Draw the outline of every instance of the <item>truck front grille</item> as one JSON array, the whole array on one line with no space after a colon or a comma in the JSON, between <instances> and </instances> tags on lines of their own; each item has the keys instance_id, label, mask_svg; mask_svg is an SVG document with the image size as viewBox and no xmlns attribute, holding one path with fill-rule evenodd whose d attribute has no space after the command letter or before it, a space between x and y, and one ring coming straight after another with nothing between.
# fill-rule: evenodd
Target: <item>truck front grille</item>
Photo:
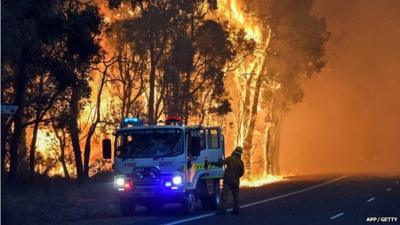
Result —
<instances>
[{"instance_id":1,"label":"truck front grille","mask_svg":"<svg viewBox=\"0 0 400 225\"><path fill-rule=\"evenodd\" d=\"M134 172L134 181L136 186L160 186L161 182L160 176L160 172L157 168L153 167L144 167L140 168L139 166Z\"/></svg>"},{"instance_id":2,"label":"truck front grille","mask_svg":"<svg viewBox=\"0 0 400 225\"><path fill-rule=\"evenodd\" d=\"M136 186L160 186L161 183L160 180L136 180L134 181Z\"/></svg>"}]
</instances>

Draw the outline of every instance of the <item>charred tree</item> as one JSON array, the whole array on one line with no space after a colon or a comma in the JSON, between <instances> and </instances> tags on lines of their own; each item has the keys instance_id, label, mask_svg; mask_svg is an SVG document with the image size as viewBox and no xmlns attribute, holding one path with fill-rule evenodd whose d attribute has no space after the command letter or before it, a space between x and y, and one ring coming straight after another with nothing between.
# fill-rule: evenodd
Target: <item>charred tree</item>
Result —
<instances>
[{"instance_id":1,"label":"charred tree","mask_svg":"<svg viewBox=\"0 0 400 225\"><path fill-rule=\"evenodd\" d=\"M69 111L71 112L69 124L69 129L71 138L72 146L74 154L75 162L77 177L80 180L84 178L84 173L82 161L81 150L79 134L80 134L80 130L78 126L80 108L79 110L80 90L76 87L72 87L71 92L71 99Z\"/></svg>"},{"instance_id":2,"label":"charred tree","mask_svg":"<svg viewBox=\"0 0 400 225\"><path fill-rule=\"evenodd\" d=\"M10 149L10 167L9 176L10 180L15 180L17 176L18 170L18 148L22 133L24 128L23 125L24 121L23 119L24 115L25 103L24 95L25 97L27 83L26 66L25 64L27 63L25 58L27 53L27 49L23 48L21 56L21 60L19 64L19 69L18 74L16 80L15 93L15 97L14 104L18 107L13 118L14 130L13 134L11 138Z\"/></svg>"}]
</instances>

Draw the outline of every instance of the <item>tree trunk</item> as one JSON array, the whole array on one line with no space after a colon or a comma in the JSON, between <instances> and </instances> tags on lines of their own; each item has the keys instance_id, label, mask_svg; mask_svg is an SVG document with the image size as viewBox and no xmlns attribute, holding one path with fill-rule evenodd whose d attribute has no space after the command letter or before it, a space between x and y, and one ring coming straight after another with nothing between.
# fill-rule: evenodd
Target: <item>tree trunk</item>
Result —
<instances>
[{"instance_id":1,"label":"tree trunk","mask_svg":"<svg viewBox=\"0 0 400 225\"><path fill-rule=\"evenodd\" d=\"M74 154L76 167L77 176L78 180L82 180L84 177L81 152L79 137L79 133L80 133L78 126L79 106L79 90L77 90L77 87L72 87L72 92L70 105L71 115L71 119L69 122L70 132L71 136L72 146Z\"/></svg>"},{"instance_id":2,"label":"tree trunk","mask_svg":"<svg viewBox=\"0 0 400 225\"><path fill-rule=\"evenodd\" d=\"M91 141L94 134L96 130L97 126L100 121L101 111L101 97L104 86L106 82L106 77L108 66L106 66L101 78L100 85L96 98L96 115L94 120L89 129L86 140L84 151L84 178L89 178L90 173L89 175L91 148ZM126 75L129 76L129 74Z\"/></svg>"},{"instance_id":3,"label":"tree trunk","mask_svg":"<svg viewBox=\"0 0 400 225\"><path fill-rule=\"evenodd\" d=\"M258 74L257 78L254 92L251 112L249 122L246 121L249 119L243 118L243 123L248 123L247 127L244 128L246 131L243 145L244 151L243 155L245 160L245 176L251 176L252 165L253 145L253 134L255 126L257 114L258 104L263 80L266 75L267 67L267 55L266 55L268 47L272 37L272 31L268 26L268 32L265 41L263 52L265 54L263 58L261 58L262 61L261 68ZM256 66L255 68L252 70L255 70Z\"/></svg>"},{"instance_id":4,"label":"tree trunk","mask_svg":"<svg viewBox=\"0 0 400 225\"><path fill-rule=\"evenodd\" d=\"M271 149L272 141L271 134L273 127L272 129L272 125L267 124L266 126L265 133L265 145L264 149L265 161L265 170L266 174L272 174L272 170L271 153ZM269 121L268 123L270 123Z\"/></svg>"},{"instance_id":5,"label":"tree trunk","mask_svg":"<svg viewBox=\"0 0 400 225\"><path fill-rule=\"evenodd\" d=\"M62 137L56 134L57 137L59 141L60 145L60 150L61 152L60 157L60 161L62 165L65 178L69 180L70 178L70 177L66 163L65 159L65 155L66 139L66 135L64 130L62 130Z\"/></svg>"},{"instance_id":6,"label":"tree trunk","mask_svg":"<svg viewBox=\"0 0 400 225\"><path fill-rule=\"evenodd\" d=\"M253 134L255 126L257 114L258 105L261 89L263 78L262 70L257 79L253 98L253 102L251 112L250 120L244 142L244 147L243 145L244 150L245 168L246 174L247 176L251 176L252 169L253 141Z\"/></svg>"},{"instance_id":7,"label":"tree trunk","mask_svg":"<svg viewBox=\"0 0 400 225\"><path fill-rule=\"evenodd\" d=\"M62 127L61 129L62 135L59 135L55 126L54 125L54 121L52 121L53 130L55 134L55 135L59 142L60 152L60 158L59 158L62 165L63 170L65 178L69 180L70 178L70 177L66 163L65 158L66 137L66 133L64 129Z\"/></svg>"},{"instance_id":8,"label":"tree trunk","mask_svg":"<svg viewBox=\"0 0 400 225\"><path fill-rule=\"evenodd\" d=\"M1 115L2 124L1 137L1 175L4 176L6 171L6 161L5 163L6 155L8 150L7 147L7 143L9 143L9 139L8 141L10 129L11 124L10 121L7 120L8 117Z\"/></svg>"},{"instance_id":9,"label":"tree trunk","mask_svg":"<svg viewBox=\"0 0 400 225\"><path fill-rule=\"evenodd\" d=\"M21 62L19 66L19 72L17 76L16 85L15 89L16 93L14 104L18 107L15 113L14 118L14 132L11 139L10 147L9 152L10 150L10 164L9 179L14 181L17 177L18 169L18 148L20 139L24 128L23 121L23 117L25 105L25 101L24 99L26 91L26 87L27 83L26 74L25 60L27 49L24 48L22 52L22 58Z\"/></svg>"},{"instance_id":10,"label":"tree trunk","mask_svg":"<svg viewBox=\"0 0 400 225\"><path fill-rule=\"evenodd\" d=\"M272 174L275 175L280 175L279 156L280 149L281 133L282 118L280 117L283 115L277 115L276 127L274 135L275 135L274 146L273 151L271 156L272 168Z\"/></svg>"},{"instance_id":11,"label":"tree trunk","mask_svg":"<svg viewBox=\"0 0 400 225\"><path fill-rule=\"evenodd\" d=\"M246 82L245 89L245 96L243 104L243 116L241 119L241 123L242 123L240 127L241 128L241 132L239 129L239 135L246 134L248 129L249 123L250 109L251 103L250 98L251 100L251 87L254 76L256 66L256 64L251 72L249 77Z\"/></svg>"},{"instance_id":12,"label":"tree trunk","mask_svg":"<svg viewBox=\"0 0 400 225\"><path fill-rule=\"evenodd\" d=\"M60 143L60 148L61 152L60 161L62 165L65 178L69 180L70 178L70 177L66 163L65 158L65 145L64 143L62 147Z\"/></svg>"},{"instance_id":13,"label":"tree trunk","mask_svg":"<svg viewBox=\"0 0 400 225\"><path fill-rule=\"evenodd\" d=\"M94 129L90 129L90 130L87 136L84 151L84 175L85 179L89 178L89 171L90 163L91 145L91 140L94 133Z\"/></svg>"},{"instance_id":14,"label":"tree trunk","mask_svg":"<svg viewBox=\"0 0 400 225\"><path fill-rule=\"evenodd\" d=\"M274 104L274 100L273 97L270 103L269 102L269 107L264 119L265 125L266 123L264 135L265 135L265 144L264 151L265 163L264 168L267 175L272 173L271 151L272 139L271 134L273 131L273 127L274 125L273 120Z\"/></svg>"},{"instance_id":15,"label":"tree trunk","mask_svg":"<svg viewBox=\"0 0 400 225\"><path fill-rule=\"evenodd\" d=\"M36 145L37 135L39 127L40 121L42 120L42 116L41 116L43 105L39 103L37 106L34 125L33 134L31 142L30 152L29 159L29 175L32 180L35 172L35 159ZM43 76L42 74L40 78L39 91L39 96L42 96L43 88Z\"/></svg>"},{"instance_id":16,"label":"tree trunk","mask_svg":"<svg viewBox=\"0 0 400 225\"><path fill-rule=\"evenodd\" d=\"M29 162L29 175L32 180L35 173L35 161L36 145L37 135L39 128L39 122L40 124L39 118L36 118L34 125L32 137L30 149Z\"/></svg>"},{"instance_id":17,"label":"tree trunk","mask_svg":"<svg viewBox=\"0 0 400 225\"><path fill-rule=\"evenodd\" d=\"M151 60L149 82L149 93L148 112L148 120L149 124L153 124L155 121L154 122L155 116L154 111L155 93L155 68L154 55L154 51L155 50L151 49L150 53L151 57L150 55Z\"/></svg>"},{"instance_id":18,"label":"tree trunk","mask_svg":"<svg viewBox=\"0 0 400 225\"><path fill-rule=\"evenodd\" d=\"M186 79L184 89L184 96L182 100L182 104L184 108L183 110L184 114L184 124L188 124L189 118L189 99L191 98L190 94L191 80L191 75L190 73L186 73Z\"/></svg>"}]
</instances>

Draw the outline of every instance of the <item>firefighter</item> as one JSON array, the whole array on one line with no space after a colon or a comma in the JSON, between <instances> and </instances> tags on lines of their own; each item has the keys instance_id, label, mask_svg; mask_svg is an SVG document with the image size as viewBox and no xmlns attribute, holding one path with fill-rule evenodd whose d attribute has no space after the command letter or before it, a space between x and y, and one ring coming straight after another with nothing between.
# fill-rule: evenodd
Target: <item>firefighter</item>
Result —
<instances>
[{"instance_id":1,"label":"firefighter","mask_svg":"<svg viewBox=\"0 0 400 225\"><path fill-rule=\"evenodd\" d=\"M241 155L243 151L242 147L238 146L234 150L231 155L231 156L219 162L220 166L226 165L226 168L224 172L223 181L223 186L221 203L217 212L218 215L225 214L227 209L225 209L227 202L229 193L232 192L233 198L233 209L232 214L239 214L239 193L240 177L242 177L244 173L244 165L241 159Z\"/></svg>"}]
</instances>

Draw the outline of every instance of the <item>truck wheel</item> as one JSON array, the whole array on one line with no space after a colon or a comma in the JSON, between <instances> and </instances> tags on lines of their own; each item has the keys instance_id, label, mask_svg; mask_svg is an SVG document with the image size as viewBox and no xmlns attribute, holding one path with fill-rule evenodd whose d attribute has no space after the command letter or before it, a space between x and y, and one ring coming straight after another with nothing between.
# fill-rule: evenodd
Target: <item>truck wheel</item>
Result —
<instances>
[{"instance_id":1,"label":"truck wheel","mask_svg":"<svg viewBox=\"0 0 400 225\"><path fill-rule=\"evenodd\" d=\"M121 214L124 216L133 216L135 211L135 207L136 205L133 198L120 197L120 206Z\"/></svg>"},{"instance_id":2,"label":"truck wheel","mask_svg":"<svg viewBox=\"0 0 400 225\"><path fill-rule=\"evenodd\" d=\"M221 191L219 185L219 180L215 180L213 183L213 188L214 192L212 194L201 197L200 201L201 199L202 208L205 210L213 209L213 210L217 209L220 203L221 199Z\"/></svg>"},{"instance_id":3,"label":"truck wheel","mask_svg":"<svg viewBox=\"0 0 400 225\"><path fill-rule=\"evenodd\" d=\"M209 198L209 207L214 210L217 209L220 203L221 199L221 190L219 184L219 180L217 180L213 183L214 187L214 192Z\"/></svg>"},{"instance_id":4,"label":"truck wheel","mask_svg":"<svg viewBox=\"0 0 400 225\"><path fill-rule=\"evenodd\" d=\"M210 198L208 197L202 197L200 198L202 209L205 210L209 210L211 207L210 202Z\"/></svg>"},{"instance_id":5,"label":"truck wheel","mask_svg":"<svg viewBox=\"0 0 400 225\"><path fill-rule=\"evenodd\" d=\"M192 213L194 211L195 207L195 195L192 193L188 193L186 197L183 200L181 204L183 212L186 214Z\"/></svg>"}]
</instances>

